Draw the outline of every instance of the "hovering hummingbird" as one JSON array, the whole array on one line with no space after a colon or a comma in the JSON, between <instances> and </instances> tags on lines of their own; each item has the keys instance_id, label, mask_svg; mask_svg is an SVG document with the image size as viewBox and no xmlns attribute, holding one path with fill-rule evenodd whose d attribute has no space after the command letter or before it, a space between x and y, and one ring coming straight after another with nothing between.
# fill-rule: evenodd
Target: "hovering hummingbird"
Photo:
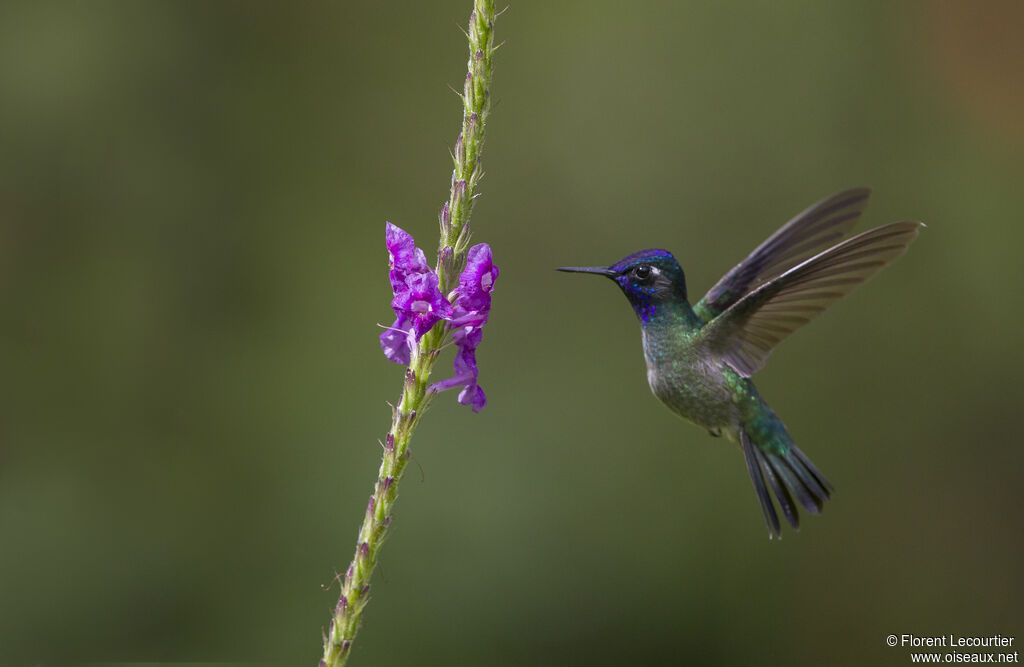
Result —
<instances>
[{"instance_id":1,"label":"hovering hummingbird","mask_svg":"<svg viewBox=\"0 0 1024 667\"><path fill-rule=\"evenodd\" d=\"M796 530L800 521L794 498L810 513L819 514L833 487L792 440L781 420L761 397L750 377L760 369L777 344L903 254L924 225L919 222L904 221L884 225L837 243L853 227L867 203L870 189L858 188L841 192L814 204L785 224L721 279L693 307L688 300L684 272L671 253L661 249L640 250L607 267L560 267L559 271L588 273L606 276L615 281L631 303L641 326L648 381L653 393L677 414L718 436L724 435L739 444L771 536L781 537L780 521L767 488L771 489L786 519Z\"/></svg>"}]
</instances>

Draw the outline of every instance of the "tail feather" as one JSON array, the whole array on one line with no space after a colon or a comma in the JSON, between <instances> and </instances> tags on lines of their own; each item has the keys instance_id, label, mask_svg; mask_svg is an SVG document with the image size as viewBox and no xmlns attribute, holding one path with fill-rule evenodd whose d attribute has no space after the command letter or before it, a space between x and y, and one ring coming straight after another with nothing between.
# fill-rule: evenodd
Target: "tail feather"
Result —
<instances>
[{"instance_id":1,"label":"tail feather","mask_svg":"<svg viewBox=\"0 0 1024 667\"><path fill-rule=\"evenodd\" d=\"M800 478L798 473L793 469L789 461L774 454L767 454L765 458L771 460L771 465L783 480L787 489L791 491L797 498L802 506L811 514L818 514L822 508L821 501L811 491Z\"/></svg>"},{"instance_id":2,"label":"tail feather","mask_svg":"<svg viewBox=\"0 0 1024 667\"><path fill-rule=\"evenodd\" d=\"M820 473L816 467L796 445L790 443L789 448L791 453L800 464L794 467L811 490L818 490L816 495L825 499L830 498L830 491L834 489L833 485ZM813 486L816 482L817 486Z\"/></svg>"},{"instance_id":3,"label":"tail feather","mask_svg":"<svg viewBox=\"0 0 1024 667\"><path fill-rule=\"evenodd\" d=\"M758 461L759 467L769 486L774 493L778 504L790 525L797 529L799 528L799 513L787 488L780 479L784 480L787 486L790 481L783 476L784 468L776 465L776 461L772 459L770 455L766 456L759 448L755 448L755 455Z\"/></svg>"},{"instance_id":4,"label":"tail feather","mask_svg":"<svg viewBox=\"0 0 1024 667\"><path fill-rule=\"evenodd\" d=\"M781 535L780 523L763 480L756 454L760 450L749 439L741 429L741 441L747 467L771 535Z\"/></svg>"},{"instance_id":5,"label":"tail feather","mask_svg":"<svg viewBox=\"0 0 1024 667\"><path fill-rule=\"evenodd\" d=\"M783 455L764 450L753 441L745 431L740 429L741 443L750 476L770 532L770 537L781 537L781 526L767 487L770 487L789 524L795 529L799 529L799 515L793 496L810 514L819 514L830 495L831 485L803 453L791 442Z\"/></svg>"}]
</instances>

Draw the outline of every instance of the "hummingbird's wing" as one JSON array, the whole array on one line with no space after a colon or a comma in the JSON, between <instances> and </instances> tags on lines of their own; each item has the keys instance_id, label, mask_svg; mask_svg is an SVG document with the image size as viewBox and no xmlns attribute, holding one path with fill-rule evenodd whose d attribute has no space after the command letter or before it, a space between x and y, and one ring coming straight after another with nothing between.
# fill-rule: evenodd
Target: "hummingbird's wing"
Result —
<instances>
[{"instance_id":1,"label":"hummingbird's wing","mask_svg":"<svg viewBox=\"0 0 1024 667\"><path fill-rule=\"evenodd\" d=\"M703 321L708 322L731 306L758 285L778 276L823 249L836 243L850 231L865 208L871 192L869 188L856 188L837 193L812 205L785 224L724 276L694 307L694 311Z\"/></svg>"},{"instance_id":2,"label":"hummingbird's wing","mask_svg":"<svg viewBox=\"0 0 1024 667\"><path fill-rule=\"evenodd\" d=\"M923 226L919 221L892 223L864 232L818 254L759 287L736 302L701 329L698 339L713 353L719 355L739 373L748 377L761 369L774 347L833 303L873 276L890 262L903 254Z\"/></svg>"}]
</instances>

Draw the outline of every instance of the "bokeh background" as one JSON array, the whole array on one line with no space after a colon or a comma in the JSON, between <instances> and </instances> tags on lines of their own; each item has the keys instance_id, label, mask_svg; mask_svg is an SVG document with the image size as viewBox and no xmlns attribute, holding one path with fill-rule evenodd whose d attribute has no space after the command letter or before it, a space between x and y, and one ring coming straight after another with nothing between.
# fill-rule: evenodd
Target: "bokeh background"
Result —
<instances>
[{"instance_id":1,"label":"bokeh background","mask_svg":"<svg viewBox=\"0 0 1024 667\"><path fill-rule=\"evenodd\" d=\"M491 243L502 271L479 361L490 404L477 416L444 394L421 424L353 665L909 664L909 650L884 646L887 634L1024 635L1022 602L1021 291L1024 191L1024 14L1018 2L689 3L517 2L499 19L494 100L473 238ZM377 323L391 322L383 221L403 225L429 252L436 242L436 215L447 189L461 107L451 90L464 76L467 2L95 2L6 2L0 5L0 664L192 660L315 664L338 587L325 589L350 558L403 372L379 354ZM555 265L608 263L645 246L669 247L679 257L698 296L788 217L834 191L860 184L875 188L863 227L909 217L929 224L907 256L778 349L757 382L799 443L838 488L824 514L770 543L738 449L670 415L647 390L636 323L623 297L606 281L554 273Z\"/></svg>"}]
</instances>

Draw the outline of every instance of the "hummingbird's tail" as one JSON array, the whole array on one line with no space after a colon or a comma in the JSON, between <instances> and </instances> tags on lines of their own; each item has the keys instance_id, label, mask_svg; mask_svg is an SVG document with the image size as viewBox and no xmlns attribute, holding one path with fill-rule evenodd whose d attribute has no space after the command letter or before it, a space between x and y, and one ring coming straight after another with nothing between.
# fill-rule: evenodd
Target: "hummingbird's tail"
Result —
<instances>
[{"instance_id":1,"label":"hummingbird's tail","mask_svg":"<svg viewBox=\"0 0 1024 667\"><path fill-rule=\"evenodd\" d=\"M770 486L787 520L794 529L799 529L799 515L793 500L793 495L810 514L819 514L833 487L808 458L785 436L788 442L765 449L754 441L745 429L740 429L740 437L747 467L770 532L770 536L781 537L780 523L766 485Z\"/></svg>"}]
</instances>

